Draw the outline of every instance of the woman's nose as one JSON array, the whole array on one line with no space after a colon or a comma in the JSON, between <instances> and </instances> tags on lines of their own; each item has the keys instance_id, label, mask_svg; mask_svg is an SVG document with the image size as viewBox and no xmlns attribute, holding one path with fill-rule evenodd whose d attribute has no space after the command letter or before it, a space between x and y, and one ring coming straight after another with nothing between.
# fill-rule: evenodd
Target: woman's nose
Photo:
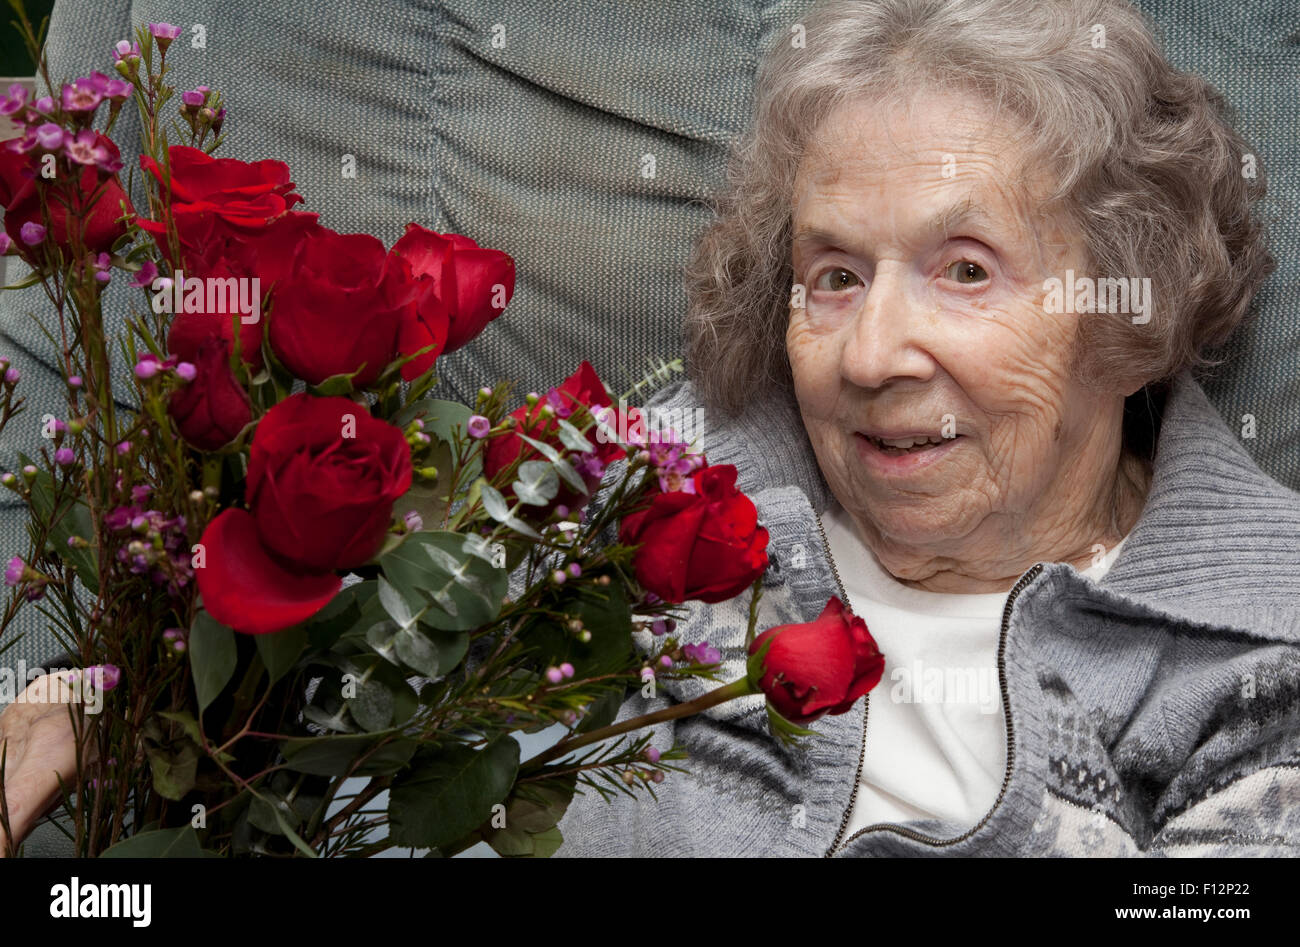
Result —
<instances>
[{"instance_id":1,"label":"woman's nose","mask_svg":"<svg viewBox=\"0 0 1300 947\"><path fill-rule=\"evenodd\" d=\"M880 388L892 381L901 379L926 380L933 374L935 365L926 343L933 312L907 283L905 276L882 265L877 271L857 313L852 316L841 358L841 370L843 377L862 388Z\"/></svg>"}]
</instances>

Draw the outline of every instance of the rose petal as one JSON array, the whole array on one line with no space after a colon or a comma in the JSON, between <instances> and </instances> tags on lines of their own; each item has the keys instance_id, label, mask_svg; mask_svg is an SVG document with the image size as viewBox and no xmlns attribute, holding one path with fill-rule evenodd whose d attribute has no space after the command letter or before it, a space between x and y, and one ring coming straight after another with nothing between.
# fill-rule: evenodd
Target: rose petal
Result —
<instances>
[{"instance_id":1,"label":"rose petal","mask_svg":"<svg viewBox=\"0 0 1300 947\"><path fill-rule=\"evenodd\" d=\"M242 633L261 634L277 632L307 619L327 605L342 586L342 579L333 573L309 574L290 572L269 555L258 540L254 517L245 510L234 508L222 512L205 529L201 541L204 548L204 567L195 571L204 606L215 619Z\"/></svg>"}]
</instances>

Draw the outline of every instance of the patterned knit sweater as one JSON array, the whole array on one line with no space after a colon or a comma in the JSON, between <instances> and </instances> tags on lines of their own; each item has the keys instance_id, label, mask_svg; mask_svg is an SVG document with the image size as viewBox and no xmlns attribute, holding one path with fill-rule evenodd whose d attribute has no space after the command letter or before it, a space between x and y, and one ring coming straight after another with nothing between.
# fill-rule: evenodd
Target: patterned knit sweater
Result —
<instances>
[{"instance_id":1,"label":"patterned knit sweater","mask_svg":"<svg viewBox=\"0 0 1300 947\"><path fill-rule=\"evenodd\" d=\"M866 715L889 691L879 687L844 716L823 717L812 726L820 733L786 749L769 732L761 696L750 696L653 729L655 747L685 746L689 774L670 773L651 798L643 792L606 802L590 790L576 798L559 826L565 839L558 856L927 855L1300 856L1300 497L1259 471L1189 372L1170 384L1156 449L1153 481L1144 510L1111 570L1097 583L1065 563L1037 563L1019 579L1006 599L998 661L1008 742L1006 775L995 804L973 828L928 821L875 825L843 837L863 757ZM814 619L832 593L844 597L816 516L832 501L792 401L771 397L720 425L705 424L702 444L712 464L733 463L771 538L758 627ZM716 605L692 604L691 619L677 626L686 641L706 640L722 652L727 681L742 676L748 595ZM664 684L652 699L633 692L620 710L619 721L693 698L712 685L691 681ZM651 400L652 407L690 411L697 403L690 382L677 382Z\"/></svg>"}]
</instances>

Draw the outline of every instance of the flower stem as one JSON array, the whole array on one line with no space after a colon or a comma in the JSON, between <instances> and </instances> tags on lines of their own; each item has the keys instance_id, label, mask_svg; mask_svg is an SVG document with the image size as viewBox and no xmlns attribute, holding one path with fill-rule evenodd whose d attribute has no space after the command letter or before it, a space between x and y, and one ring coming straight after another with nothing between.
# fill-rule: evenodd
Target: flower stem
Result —
<instances>
[{"instance_id":1,"label":"flower stem","mask_svg":"<svg viewBox=\"0 0 1300 947\"><path fill-rule=\"evenodd\" d=\"M758 692L745 677L712 690L691 701L675 704L662 710L598 729L574 738L565 738L549 749L530 759L521 766L521 770L535 768L581 747L648 726L696 714L713 706L741 697Z\"/></svg>"}]
</instances>

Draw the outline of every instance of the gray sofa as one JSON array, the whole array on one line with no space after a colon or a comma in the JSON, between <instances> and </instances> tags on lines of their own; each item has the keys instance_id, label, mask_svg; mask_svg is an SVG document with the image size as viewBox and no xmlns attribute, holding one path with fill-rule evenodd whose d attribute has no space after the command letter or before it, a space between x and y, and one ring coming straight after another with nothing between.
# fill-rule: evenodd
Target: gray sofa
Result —
<instances>
[{"instance_id":1,"label":"gray sofa","mask_svg":"<svg viewBox=\"0 0 1300 947\"><path fill-rule=\"evenodd\" d=\"M183 89L202 83L221 89L229 106L227 156L286 160L310 209L336 230L372 232L391 245L409 220L467 235L515 256L518 287L509 311L472 345L442 360L440 396L465 399L484 382L514 377L520 391L546 388L587 357L616 392L626 389L652 359L678 356L685 300L680 271L708 215L706 200L722 179L727 149L748 120L755 66L766 46L787 36L810 0L664 0L613 3L606 0L373 0L332 3L245 3L211 0L58 0L47 45L53 76L67 80L112 66L111 46L143 21L170 21L185 29L172 54L172 80ZM1279 267L1257 299L1256 318L1223 350L1224 364L1203 384L1229 422L1254 414L1258 434L1245 444L1263 469L1293 489L1300 488L1300 0L1229 4L1214 0L1139 0L1156 24L1175 63L1208 77L1233 103L1271 184L1267 210ZM0 352L21 369L31 409L0 442L0 467L13 470L15 452L36 446L43 405L58 414L62 400L49 346L28 315L45 307L38 289L0 294ZM30 609L20 640L0 661L39 664L57 649ZM0 508L0 555L5 559L25 549L22 509L12 504ZM125 155L134 152L138 126L130 115L116 135ZM108 296L118 316L132 298L119 278ZM192 48L195 24L203 25L204 48ZM356 177L341 173L346 155L355 157Z\"/></svg>"}]
</instances>

